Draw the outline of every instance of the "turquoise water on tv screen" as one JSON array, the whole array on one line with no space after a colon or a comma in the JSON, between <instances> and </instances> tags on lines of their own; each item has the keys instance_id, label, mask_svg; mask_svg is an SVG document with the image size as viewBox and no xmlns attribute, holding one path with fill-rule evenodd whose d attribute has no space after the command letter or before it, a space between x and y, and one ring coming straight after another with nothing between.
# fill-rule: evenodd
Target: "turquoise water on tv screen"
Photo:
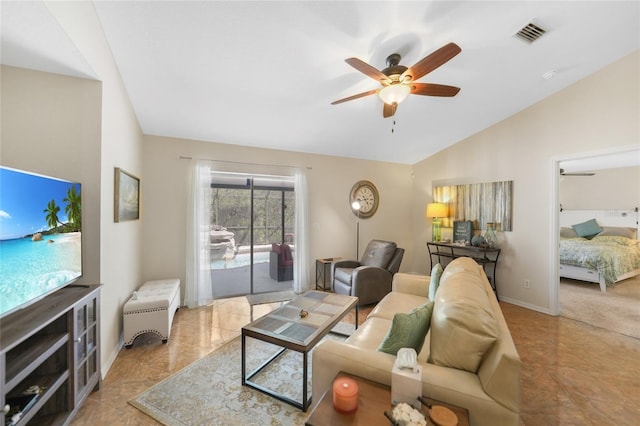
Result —
<instances>
[{"instance_id":1,"label":"turquoise water on tv screen","mask_svg":"<svg viewBox=\"0 0 640 426\"><path fill-rule=\"evenodd\" d=\"M31 238L12 239L0 241L0 256L2 260L0 264L0 316L41 296L59 288L78 278L81 274L81 232L50 235L44 235L42 241L32 241Z\"/></svg>"}]
</instances>

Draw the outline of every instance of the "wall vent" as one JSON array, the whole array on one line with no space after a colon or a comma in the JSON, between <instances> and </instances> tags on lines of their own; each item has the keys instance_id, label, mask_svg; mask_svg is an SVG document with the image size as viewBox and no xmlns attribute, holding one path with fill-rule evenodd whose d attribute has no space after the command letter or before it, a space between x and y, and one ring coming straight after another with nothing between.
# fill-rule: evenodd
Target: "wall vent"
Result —
<instances>
[{"instance_id":1,"label":"wall vent","mask_svg":"<svg viewBox=\"0 0 640 426\"><path fill-rule=\"evenodd\" d=\"M531 43L538 39L547 32L546 30L537 25L533 23L529 23L518 31L515 35L526 41Z\"/></svg>"}]
</instances>

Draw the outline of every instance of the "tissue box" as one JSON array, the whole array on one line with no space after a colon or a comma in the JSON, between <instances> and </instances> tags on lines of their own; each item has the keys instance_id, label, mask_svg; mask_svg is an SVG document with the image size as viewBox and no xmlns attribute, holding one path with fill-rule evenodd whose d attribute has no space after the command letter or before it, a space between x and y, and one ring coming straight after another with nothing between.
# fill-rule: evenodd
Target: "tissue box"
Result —
<instances>
[{"instance_id":1,"label":"tissue box","mask_svg":"<svg viewBox=\"0 0 640 426\"><path fill-rule=\"evenodd\" d=\"M420 407L419 401L417 401L417 397L422 395L422 365L416 365L414 373L414 369L400 368L394 366L392 370L391 393L391 403L395 405L403 402L415 407Z\"/></svg>"}]
</instances>

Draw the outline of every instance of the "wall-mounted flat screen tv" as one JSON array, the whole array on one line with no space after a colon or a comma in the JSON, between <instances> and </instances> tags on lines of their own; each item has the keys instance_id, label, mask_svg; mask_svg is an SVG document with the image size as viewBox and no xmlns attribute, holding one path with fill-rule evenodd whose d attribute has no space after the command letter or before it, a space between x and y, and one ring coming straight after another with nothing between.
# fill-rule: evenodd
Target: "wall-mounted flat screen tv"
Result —
<instances>
[{"instance_id":1,"label":"wall-mounted flat screen tv","mask_svg":"<svg viewBox=\"0 0 640 426\"><path fill-rule=\"evenodd\" d=\"M81 200L81 184L0 166L0 317L25 307L47 295L75 281L82 275Z\"/></svg>"}]
</instances>

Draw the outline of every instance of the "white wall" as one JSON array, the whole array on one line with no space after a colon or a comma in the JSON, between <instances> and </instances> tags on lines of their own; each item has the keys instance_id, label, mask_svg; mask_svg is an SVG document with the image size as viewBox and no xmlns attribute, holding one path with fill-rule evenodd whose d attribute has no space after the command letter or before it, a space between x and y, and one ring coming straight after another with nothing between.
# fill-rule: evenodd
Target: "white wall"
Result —
<instances>
[{"instance_id":1,"label":"white wall","mask_svg":"<svg viewBox=\"0 0 640 426\"><path fill-rule=\"evenodd\" d=\"M370 239L383 239L395 241L401 247L407 248L401 269L407 271L413 262L412 244L413 234L410 226L412 171L410 166L396 164L272 150L249 148L223 144L150 136L145 136L143 147L144 179L142 183L143 213L143 247L142 256L144 280L165 277L179 277L184 285L186 216L189 174L192 161L179 158L186 157L245 163L285 166L310 167L307 171L309 199L310 276L312 280L315 276L315 258L331 257L355 258L356 217L351 213L348 197L353 184L362 179L370 180L377 186L381 199L378 211L372 218L360 222L360 251Z\"/></svg>"},{"instance_id":2,"label":"white wall","mask_svg":"<svg viewBox=\"0 0 640 426\"><path fill-rule=\"evenodd\" d=\"M92 171L99 175L100 183L100 272L99 282L103 284L101 306L101 366L104 375L116 357L122 343L122 307L133 291L141 285L141 232L143 219L133 222L113 223L114 167L120 167L144 180L141 159L142 133L98 19L92 2L46 2L47 7L66 32L102 82L102 117L101 140L99 151L100 165Z\"/></svg>"},{"instance_id":3,"label":"white wall","mask_svg":"<svg viewBox=\"0 0 640 426\"><path fill-rule=\"evenodd\" d=\"M559 200L564 209L582 210L595 209L629 209L640 206L640 167L624 167L620 168L597 170L594 176L564 176L560 178L559 193Z\"/></svg>"},{"instance_id":4,"label":"white wall","mask_svg":"<svg viewBox=\"0 0 640 426\"><path fill-rule=\"evenodd\" d=\"M551 258L553 237L552 222L559 200L552 200L553 186L557 177L553 169L557 158L567 159L584 153L638 145L640 140L640 120L639 52L635 52L598 72L527 109L415 165L415 179L414 198L425 203L431 201L434 182L465 180L470 183L506 180L514 180L514 231L500 233L502 253L497 273L498 290L501 299L545 312L553 312L553 288L557 286L550 265L558 264ZM417 236L414 247L416 253L423 248L431 232L423 216L424 206L419 206L413 212L413 226ZM609 189L622 194L627 190L623 184ZM417 262L413 268L426 272L424 265ZM532 287L525 289L522 282L529 279Z\"/></svg>"},{"instance_id":5,"label":"white wall","mask_svg":"<svg viewBox=\"0 0 640 426\"><path fill-rule=\"evenodd\" d=\"M101 200L100 174L95 172L100 170L101 82L5 66L0 66L2 92L0 100L2 121L0 140L1 165L82 183L82 202L83 276L79 283L98 283L100 279L100 206Z\"/></svg>"}]
</instances>

